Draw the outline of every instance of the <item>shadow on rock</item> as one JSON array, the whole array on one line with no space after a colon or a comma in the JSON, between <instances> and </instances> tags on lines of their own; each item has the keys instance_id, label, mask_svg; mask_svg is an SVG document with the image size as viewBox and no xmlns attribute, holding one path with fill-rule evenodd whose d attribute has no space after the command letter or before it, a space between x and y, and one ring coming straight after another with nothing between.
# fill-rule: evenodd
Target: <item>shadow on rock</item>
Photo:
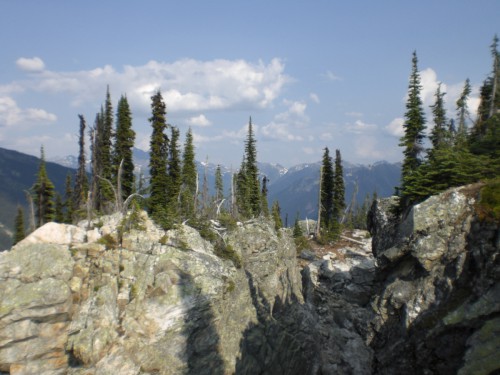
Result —
<instances>
[{"instance_id":1,"label":"shadow on rock","mask_svg":"<svg viewBox=\"0 0 500 375\"><path fill-rule=\"evenodd\" d=\"M184 324L183 333L186 337L186 357L189 374L205 375L215 375L224 374L224 364L219 349L219 341L220 339L214 324L214 317L209 299L201 291L189 274L182 272L180 275L181 289L186 306L187 311Z\"/></svg>"},{"instance_id":2,"label":"shadow on rock","mask_svg":"<svg viewBox=\"0 0 500 375\"><path fill-rule=\"evenodd\" d=\"M280 374L292 375L297 374L315 374L315 354L317 350L316 344L311 334L313 323L310 316L302 305L292 296L289 301L283 301L277 295L272 305L261 292L251 273L245 271L253 304L257 317L257 322L249 324L243 334L240 344L240 351L241 355L236 364L236 374L271 374L275 375Z\"/></svg>"}]
</instances>

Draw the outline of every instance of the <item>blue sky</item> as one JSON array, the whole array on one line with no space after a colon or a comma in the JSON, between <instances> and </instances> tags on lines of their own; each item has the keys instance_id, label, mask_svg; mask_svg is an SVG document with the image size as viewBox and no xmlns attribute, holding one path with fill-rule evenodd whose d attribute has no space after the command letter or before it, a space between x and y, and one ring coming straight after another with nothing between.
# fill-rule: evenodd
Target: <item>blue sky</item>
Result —
<instances>
[{"instance_id":1,"label":"blue sky","mask_svg":"<svg viewBox=\"0 0 500 375\"><path fill-rule=\"evenodd\" d=\"M305 1L197 1L110 1L0 0L0 146L38 156L42 144L48 158L77 153L78 114L83 114L91 125L104 100L107 84L115 107L121 94L126 94L132 109L137 147L147 150L151 129L148 121L151 95L160 88L167 106L169 123L180 127L182 140L190 125L195 136L197 159L239 167L248 120L251 115L256 131L258 160L288 166L320 160L323 148L340 149L344 160L368 164L379 160L398 161L403 157L398 147L413 50L417 51L423 86L422 96L427 110L438 84L442 81L450 117L454 114L454 104L467 77L475 89L469 103L471 110L476 110L478 88L491 70L490 45L494 34L499 32L500 0L353 1L313 0Z\"/></svg>"}]
</instances>

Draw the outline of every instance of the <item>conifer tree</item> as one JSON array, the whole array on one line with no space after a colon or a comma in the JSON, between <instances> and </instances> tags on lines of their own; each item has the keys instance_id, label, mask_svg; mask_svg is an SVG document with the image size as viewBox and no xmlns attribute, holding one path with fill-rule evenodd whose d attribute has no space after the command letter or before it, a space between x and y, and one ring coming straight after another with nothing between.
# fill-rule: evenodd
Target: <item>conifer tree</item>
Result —
<instances>
[{"instance_id":1,"label":"conifer tree","mask_svg":"<svg viewBox=\"0 0 500 375\"><path fill-rule=\"evenodd\" d=\"M169 139L166 133L168 126L166 120L166 106L164 102L160 91L158 90L151 98L151 103L152 115L149 119L153 130L150 142L150 159L149 163L150 173L150 195L148 205L150 214L156 222L167 229L171 224L167 212L169 182L167 166L169 146Z\"/></svg>"},{"instance_id":2,"label":"conifer tree","mask_svg":"<svg viewBox=\"0 0 500 375\"><path fill-rule=\"evenodd\" d=\"M99 141L99 152L101 155L100 159L102 164L101 169L101 175L102 179L100 179L102 195L105 202L109 202L114 200L112 189L112 187L105 179L112 182L113 176L113 163L112 146L113 148L112 140L114 135L113 130L113 109L109 90L109 86L107 86L106 97L103 116L103 127Z\"/></svg>"},{"instance_id":3,"label":"conifer tree","mask_svg":"<svg viewBox=\"0 0 500 375\"><path fill-rule=\"evenodd\" d=\"M247 138L245 142L245 170L247 189L246 193L251 215L258 216L261 210L261 196L258 172L256 144L251 117L249 120Z\"/></svg>"},{"instance_id":4,"label":"conifer tree","mask_svg":"<svg viewBox=\"0 0 500 375\"><path fill-rule=\"evenodd\" d=\"M281 210L278 201L274 201L272 207L272 217L275 224L275 230L277 231L283 227L283 225L281 217Z\"/></svg>"},{"instance_id":5,"label":"conifer tree","mask_svg":"<svg viewBox=\"0 0 500 375\"><path fill-rule=\"evenodd\" d=\"M269 217L269 209L267 195L268 197L268 191L267 184L269 180L265 175L262 180L261 204L261 211L265 217Z\"/></svg>"},{"instance_id":6,"label":"conifer tree","mask_svg":"<svg viewBox=\"0 0 500 375\"><path fill-rule=\"evenodd\" d=\"M431 106L433 117L434 125L432 129L429 137L432 144L431 155L433 150L441 149L446 145L449 138L447 128L447 122L446 113L444 105L444 97L445 93L441 91L441 83L439 83L435 95L435 103Z\"/></svg>"},{"instance_id":7,"label":"conifer tree","mask_svg":"<svg viewBox=\"0 0 500 375\"><path fill-rule=\"evenodd\" d=\"M193 137L191 127L186 134L182 159L182 178L181 197L182 213L186 219L194 217L197 197L197 185L198 177L195 159L195 150L193 142Z\"/></svg>"},{"instance_id":8,"label":"conifer tree","mask_svg":"<svg viewBox=\"0 0 500 375\"><path fill-rule=\"evenodd\" d=\"M71 173L68 173L66 177L65 184L65 198L64 205L65 209L64 214L64 218L63 222L71 225L74 212L74 207L73 195L72 182Z\"/></svg>"},{"instance_id":9,"label":"conifer tree","mask_svg":"<svg viewBox=\"0 0 500 375\"><path fill-rule=\"evenodd\" d=\"M25 232L24 215L24 211L22 207L18 205L17 210L17 214L15 218L15 231L13 241L13 245L17 244L19 242L24 239L26 235Z\"/></svg>"},{"instance_id":10,"label":"conifer tree","mask_svg":"<svg viewBox=\"0 0 500 375\"><path fill-rule=\"evenodd\" d=\"M56 193L55 198L55 212L53 221L57 222L58 223L64 223L64 206L61 195L58 193Z\"/></svg>"},{"instance_id":11,"label":"conifer tree","mask_svg":"<svg viewBox=\"0 0 500 375\"><path fill-rule=\"evenodd\" d=\"M328 147L325 147L323 156L321 169L320 200L319 214L320 220L320 236L322 236L330 231L332 228L334 218L333 214L334 204L334 177L333 162L331 156L330 156Z\"/></svg>"},{"instance_id":12,"label":"conifer tree","mask_svg":"<svg viewBox=\"0 0 500 375\"><path fill-rule=\"evenodd\" d=\"M399 146L404 147L403 154L404 156L402 168L402 178L400 190L401 200L401 207L405 208L412 203L410 197L408 196L411 185L415 180L415 174L422 162L423 142L425 135L425 119L422 101L420 95L422 87L418 67L418 59L415 51L412 58L412 70L409 81L408 98L406 105L405 122L403 126L404 130L404 134L400 141Z\"/></svg>"},{"instance_id":13,"label":"conifer tree","mask_svg":"<svg viewBox=\"0 0 500 375\"><path fill-rule=\"evenodd\" d=\"M125 199L133 193L135 184L134 166L133 157L133 150L135 139L135 132L132 128L132 116L128 101L126 96L121 96L117 106L115 138L113 155L114 157L113 173L115 183L117 180L118 168L122 162L121 179L120 177L121 184L120 188L122 195L121 199Z\"/></svg>"},{"instance_id":14,"label":"conifer tree","mask_svg":"<svg viewBox=\"0 0 500 375\"><path fill-rule=\"evenodd\" d=\"M37 228L53 220L55 215L54 198L55 193L53 184L47 175L44 150L42 145L41 152L40 163L36 181L32 188L34 196L33 198L36 209Z\"/></svg>"},{"instance_id":15,"label":"conifer tree","mask_svg":"<svg viewBox=\"0 0 500 375\"><path fill-rule=\"evenodd\" d=\"M221 201L224 197L224 189L222 173L220 164L219 166L218 164L215 173L215 201L217 202Z\"/></svg>"},{"instance_id":16,"label":"conifer tree","mask_svg":"<svg viewBox=\"0 0 500 375\"><path fill-rule=\"evenodd\" d=\"M455 140L457 146L462 148L466 146L468 133L468 127L467 122L469 118L469 114L467 102L468 101L471 90L470 80L467 78L464 84L462 92L459 98L456 102L456 106L458 122L457 132Z\"/></svg>"},{"instance_id":17,"label":"conifer tree","mask_svg":"<svg viewBox=\"0 0 500 375\"><path fill-rule=\"evenodd\" d=\"M168 205L169 213L174 217L178 217L179 205L179 200L182 182L182 176L181 155L179 143L180 132L178 128L171 126L171 135L169 151L168 168L169 183L168 192Z\"/></svg>"},{"instance_id":18,"label":"conifer tree","mask_svg":"<svg viewBox=\"0 0 500 375\"><path fill-rule=\"evenodd\" d=\"M73 208L78 209L82 208L86 202L88 189L88 182L86 170L85 143L85 132L86 124L85 119L83 115L78 115L80 120L79 135L79 145L78 166L75 179L75 183L73 192L72 197ZM72 215L69 219L72 220Z\"/></svg>"},{"instance_id":19,"label":"conifer tree","mask_svg":"<svg viewBox=\"0 0 500 375\"><path fill-rule=\"evenodd\" d=\"M336 228L342 219L344 208L345 210L345 186L344 182L342 160L340 150L336 149L335 166L334 176L333 195L333 223Z\"/></svg>"},{"instance_id":20,"label":"conifer tree","mask_svg":"<svg viewBox=\"0 0 500 375\"><path fill-rule=\"evenodd\" d=\"M246 218L250 216L252 211L248 197L249 193L248 192L249 188L247 178L247 171L245 158L243 158L240 168L236 175L236 204L239 215L240 215Z\"/></svg>"}]
</instances>

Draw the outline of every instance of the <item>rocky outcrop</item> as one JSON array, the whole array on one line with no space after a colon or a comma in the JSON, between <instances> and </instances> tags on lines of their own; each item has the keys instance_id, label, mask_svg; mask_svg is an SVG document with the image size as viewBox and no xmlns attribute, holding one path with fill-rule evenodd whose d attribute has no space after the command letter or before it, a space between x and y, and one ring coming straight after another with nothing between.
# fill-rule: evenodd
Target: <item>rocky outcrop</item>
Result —
<instances>
[{"instance_id":1,"label":"rocky outcrop","mask_svg":"<svg viewBox=\"0 0 500 375\"><path fill-rule=\"evenodd\" d=\"M413 207L403 220L397 220L390 208L393 203L389 200L381 200L374 205L370 214L371 230L374 236L373 251L377 260L377 281L372 306L376 314L372 323L374 331L371 346L374 351L373 373L379 374L489 374L500 369L500 269L500 230L497 222L479 220L476 214L476 207L480 184L452 189L433 197Z\"/></svg>"},{"instance_id":2,"label":"rocky outcrop","mask_svg":"<svg viewBox=\"0 0 500 375\"><path fill-rule=\"evenodd\" d=\"M352 245L341 247L337 253L330 252L321 259L313 262L306 266L303 271L304 289L306 301L311 309L315 314L315 322L314 331L320 342L319 365L318 374L353 374L366 375L371 374L373 351L367 343L370 336L369 323L373 317L370 306L376 262L371 252L371 240L367 235L367 231L354 231Z\"/></svg>"},{"instance_id":3,"label":"rocky outcrop","mask_svg":"<svg viewBox=\"0 0 500 375\"><path fill-rule=\"evenodd\" d=\"M201 238L198 232L186 225L164 233L144 216L141 221L142 230L132 230L119 237L116 230L123 226L122 217L116 214L93 223L90 230L84 222L78 227L51 223L41 228L9 251L0 254L0 371L12 374L191 374L267 373L271 374L314 373L315 343L310 333L313 322L303 302L300 275L296 262L295 246L285 231L279 237L270 224L257 221L246 223L225 236L228 251L234 251L232 258L242 262L234 262L215 256L214 245Z\"/></svg>"}]
</instances>

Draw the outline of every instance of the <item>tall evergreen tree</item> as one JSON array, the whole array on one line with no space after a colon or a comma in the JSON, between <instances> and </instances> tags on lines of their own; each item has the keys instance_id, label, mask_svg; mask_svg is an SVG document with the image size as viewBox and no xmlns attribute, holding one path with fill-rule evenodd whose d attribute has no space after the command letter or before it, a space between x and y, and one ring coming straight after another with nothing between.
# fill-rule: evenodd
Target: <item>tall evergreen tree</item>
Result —
<instances>
[{"instance_id":1,"label":"tall evergreen tree","mask_svg":"<svg viewBox=\"0 0 500 375\"><path fill-rule=\"evenodd\" d=\"M125 199L133 193L135 184L134 166L133 159L133 150L135 139L135 132L132 128L132 116L128 101L126 96L121 96L117 106L115 138L113 155L114 159L113 171L116 182L117 178L118 170L121 162L122 164L121 179L120 177L121 184L120 188L122 195L121 199Z\"/></svg>"},{"instance_id":2,"label":"tall evergreen tree","mask_svg":"<svg viewBox=\"0 0 500 375\"><path fill-rule=\"evenodd\" d=\"M182 178L181 197L182 213L185 218L192 218L195 214L198 179L195 157L195 150L191 128L189 128L186 134L182 159Z\"/></svg>"},{"instance_id":3,"label":"tall evergreen tree","mask_svg":"<svg viewBox=\"0 0 500 375\"><path fill-rule=\"evenodd\" d=\"M457 146L461 147L465 147L467 142L468 132L468 120L470 116L467 102L471 93L471 88L470 81L467 77L462 92L460 96L456 102L456 106L458 123L456 138L455 138Z\"/></svg>"},{"instance_id":4,"label":"tall evergreen tree","mask_svg":"<svg viewBox=\"0 0 500 375\"><path fill-rule=\"evenodd\" d=\"M249 203L250 213L255 216L259 215L261 208L261 196L259 178L259 174L257 162L257 155L256 144L251 117L249 118L247 138L245 142L245 168L247 188L247 198Z\"/></svg>"},{"instance_id":5,"label":"tall evergreen tree","mask_svg":"<svg viewBox=\"0 0 500 375\"><path fill-rule=\"evenodd\" d=\"M64 206L65 208L64 221L62 222L70 224L72 223L74 211L75 207L73 199L73 193L71 173L68 173L66 177L65 184L65 197Z\"/></svg>"},{"instance_id":6,"label":"tall evergreen tree","mask_svg":"<svg viewBox=\"0 0 500 375\"><path fill-rule=\"evenodd\" d=\"M33 198L36 209L37 228L53 220L55 214L54 199L55 193L54 186L47 174L44 149L41 146L41 152L40 163L36 181L32 188L34 196Z\"/></svg>"},{"instance_id":7,"label":"tall evergreen tree","mask_svg":"<svg viewBox=\"0 0 500 375\"><path fill-rule=\"evenodd\" d=\"M100 164L98 168L99 173L97 182L99 187L99 191L98 200L96 201L97 209L104 212L108 212L112 204L115 200L112 183L115 174L113 164L114 164L112 139L114 135L113 130L113 109L109 89L108 85L106 93L106 97L104 107L101 112L100 120L98 123L99 128L97 131L97 146L98 160Z\"/></svg>"},{"instance_id":8,"label":"tall evergreen tree","mask_svg":"<svg viewBox=\"0 0 500 375\"><path fill-rule=\"evenodd\" d=\"M331 156L330 156L328 147L325 147L323 156L321 169L320 200L319 214L320 218L320 235L326 234L328 232L332 229L334 218L333 212L334 208L334 175L333 162Z\"/></svg>"},{"instance_id":9,"label":"tall evergreen tree","mask_svg":"<svg viewBox=\"0 0 500 375\"><path fill-rule=\"evenodd\" d=\"M399 146L404 147L403 154L404 156L402 168L402 181L400 189L401 201L402 208L406 207L412 203L408 195L408 192L414 180L413 174L415 174L422 162L423 143L425 135L425 119L422 101L420 95L422 87L418 67L418 59L415 51L412 58L412 70L409 81L408 98L406 105L405 122L403 126L404 130L404 134L400 141Z\"/></svg>"},{"instance_id":10,"label":"tall evergreen tree","mask_svg":"<svg viewBox=\"0 0 500 375\"><path fill-rule=\"evenodd\" d=\"M181 154L179 143L180 132L178 128L171 126L171 135L169 151L168 170L169 179L168 196L168 204L169 212L173 217L178 217L180 192L182 184L182 177Z\"/></svg>"},{"instance_id":11,"label":"tall evergreen tree","mask_svg":"<svg viewBox=\"0 0 500 375\"><path fill-rule=\"evenodd\" d=\"M275 224L275 230L277 231L283 227L283 225L281 217L281 210L278 201L274 201L272 207L272 217Z\"/></svg>"},{"instance_id":12,"label":"tall evergreen tree","mask_svg":"<svg viewBox=\"0 0 500 375\"><path fill-rule=\"evenodd\" d=\"M61 195L57 192L55 195L55 212L53 221L57 222L58 223L64 223L64 206Z\"/></svg>"},{"instance_id":13,"label":"tall evergreen tree","mask_svg":"<svg viewBox=\"0 0 500 375\"><path fill-rule=\"evenodd\" d=\"M245 218L251 216L251 212L252 212L249 200L248 200L249 190L247 178L247 171L245 157L244 157L241 164L240 168L236 175L236 204L238 213Z\"/></svg>"},{"instance_id":14,"label":"tall evergreen tree","mask_svg":"<svg viewBox=\"0 0 500 375\"><path fill-rule=\"evenodd\" d=\"M85 132L86 124L85 119L83 115L78 115L80 120L79 135L79 145L78 166L75 179L75 183L73 193L73 206L75 209L79 209L83 207L85 203L87 198L88 186L88 182L86 170L85 143Z\"/></svg>"},{"instance_id":15,"label":"tall evergreen tree","mask_svg":"<svg viewBox=\"0 0 500 375\"><path fill-rule=\"evenodd\" d=\"M269 180L265 175L262 180L261 204L261 211L265 217L269 217L269 209L268 200L267 195L268 197L268 191L267 184Z\"/></svg>"},{"instance_id":16,"label":"tall evergreen tree","mask_svg":"<svg viewBox=\"0 0 500 375\"><path fill-rule=\"evenodd\" d=\"M215 200L216 202L220 202L224 197L224 189L222 173L220 164L219 166L218 164L215 173Z\"/></svg>"},{"instance_id":17,"label":"tall evergreen tree","mask_svg":"<svg viewBox=\"0 0 500 375\"><path fill-rule=\"evenodd\" d=\"M166 133L168 126L166 120L166 107L159 89L151 98L151 103L152 115L149 119L153 130L150 142L150 159L149 163L150 173L150 195L148 205L150 214L156 222L166 228L171 225L167 212L169 180L167 166L169 146L169 139Z\"/></svg>"},{"instance_id":18,"label":"tall evergreen tree","mask_svg":"<svg viewBox=\"0 0 500 375\"><path fill-rule=\"evenodd\" d=\"M449 138L448 134L446 112L444 104L444 97L445 93L441 91L441 83L439 83L435 94L435 103L431 106L433 117L434 125L432 129L429 137L432 144L432 148L431 153L432 155L432 150L440 149L446 145Z\"/></svg>"},{"instance_id":19,"label":"tall evergreen tree","mask_svg":"<svg viewBox=\"0 0 500 375\"><path fill-rule=\"evenodd\" d=\"M102 162L102 153L99 152L101 143L102 133L103 135L104 111L101 107L101 112L96 114L93 127L91 127L89 131L91 159L91 172L92 170L90 189L92 202L91 203L92 208L98 210L102 208L104 200L101 188L101 179L103 175Z\"/></svg>"},{"instance_id":20,"label":"tall evergreen tree","mask_svg":"<svg viewBox=\"0 0 500 375\"><path fill-rule=\"evenodd\" d=\"M26 235L25 232L24 215L24 211L22 207L18 205L17 210L17 214L15 218L15 231L13 241L13 245L17 244L19 242L24 239Z\"/></svg>"},{"instance_id":21,"label":"tall evergreen tree","mask_svg":"<svg viewBox=\"0 0 500 375\"><path fill-rule=\"evenodd\" d=\"M345 207L345 188L343 172L342 160L340 150L336 149L335 166L334 176L333 195L333 213L334 223L336 227L338 225L342 218Z\"/></svg>"}]
</instances>

